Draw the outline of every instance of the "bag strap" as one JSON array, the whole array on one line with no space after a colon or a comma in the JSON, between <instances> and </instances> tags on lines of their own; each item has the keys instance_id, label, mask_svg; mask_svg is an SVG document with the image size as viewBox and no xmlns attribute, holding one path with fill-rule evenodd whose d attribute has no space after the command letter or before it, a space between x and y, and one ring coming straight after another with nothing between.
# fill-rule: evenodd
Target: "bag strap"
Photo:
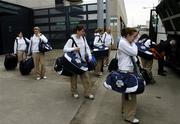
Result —
<instances>
[{"instance_id":1,"label":"bag strap","mask_svg":"<svg viewBox=\"0 0 180 124\"><path fill-rule=\"evenodd\" d=\"M85 38L83 35L83 40L85 44L85 53L87 53L86 45Z\"/></svg>"},{"instance_id":2,"label":"bag strap","mask_svg":"<svg viewBox=\"0 0 180 124\"><path fill-rule=\"evenodd\" d=\"M17 38L15 39L16 43L16 52L18 49L18 39Z\"/></svg>"},{"instance_id":3,"label":"bag strap","mask_svg":"<svg viewBox=\"0 0 180 124\"><path fill-rule=\"evenodd\" d=\"M95 37L99 37L98 42L100 41L102 44L102 40L100 35L95 35Z\"/></svg>"},{"instance_id":4,"label":"bag strap","mask_svg":"<svg viewBox=\"0 0 180 124\"><path fill-rule=\"evenodd\" d=\"M72 41L72 46L70 47L73 47L75 45L77 48L78 46L75 41L73 37L70 37L70 38ZM82 60L82 57L79 51L78 53L79 55Z\"/></svg>"},{"instance_id":5,"label":"bag strap","mask_svg":"<svg viewBox=\"0 0 180 124\"><path fill-rule=\"evenodd\" d=\"M105 43L106 36L107 34L105 32L105 36L103 40L103 43Z\"/></svg>"},{"instance_id":6,"label":"bag strap","mask_svg":"<svg viewBox=\"0 0 180 124\"><path fill-rule=\"evenodd\" d=\"M138 74L138 75L142 77L142 74L141 74L139 66L137 64L132 56L130 56L132 62L134 67L134 72ZM138 58L137 57L137 59L138 59Z\"/></svg>"},{"instance_id":7,"label":"bag strap","mask_svg":"<svg viewBox=\"0 0 180 124\"><path fill-rule=\"evenodd\" d=\"M28 45L28 43L25 37L23 37L24 40L26 44L27 47Z\"/></svg>"}]
</instances>

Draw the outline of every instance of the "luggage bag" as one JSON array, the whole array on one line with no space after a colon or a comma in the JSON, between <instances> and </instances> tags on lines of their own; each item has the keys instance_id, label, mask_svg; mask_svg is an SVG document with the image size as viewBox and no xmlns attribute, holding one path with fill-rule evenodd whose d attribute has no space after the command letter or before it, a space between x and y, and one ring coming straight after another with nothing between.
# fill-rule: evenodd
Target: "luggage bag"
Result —
<instances>
[{"instance_id":1,"label":"luggage bag","mask_svg":"<svg viewBox=\"0 0 180 124\"><path fill-rule=\"evenodd\" d=\"M94 46L93 50L93 54L95 57L96 58L103 58L107 56L108 56L109 52L109 48L107 46L103 45L100 46L96 47L98 46Z\"/></svg>"},{"instance_id":2,"label":"luggage bag","mask_svg":"<svg viewBox=\"0 0 180 124\"><path fill-rule=\"evenodd\" d=\"M146 47L146 46L141 43L136 43L136 44L138 48L138 56L142 57L142 58L150 60L153 59L153 54L150 50L150 49Z\"/></svg>"},{"instance_id":3,"label":"luggage bag","mask_svg":"<svg viewBox=\"0 0 180 124\"><path fill-rule=\"evenodd\" d=\"M55 60L54 69L59 75L70 76L74 75L73 74L70 70L68 70L64 67L63 63L64 59L63 61L64 57L59 57Z\"/></svg>"},{"instance_id":4,"label":"luggage bag","mask_svg":"<svg viewBox=\"0 0 180 124\"><path fill-rule=\"evenodd\" d=\"M19 69L21 74L24 75L28 75L34 67L34 65L33 58L31 57L29 58L28 58L24 60L20 61Z\"/></svg>"},{"instance_id":5,"label":"luggage bag","mask_svg":"<svg viewBox=\"0 0 180 124\"><path fill-rule=\"evenodd\" d=\"M8 54L6 55L5 56L4 65L6 70L13 70L17 67L18 59L16 55L14 54Z\"/></svg>"},{"instance_id":6,"label":"luggage bag","mask_svg":"<svg viewBox=\"0 0 180 124\"><path fill-rule=\"evenodd\" d=\"M87 71L88 71L88 66L86 62L82 61L82 59L78 57L77 57L75 52L66 52L68 53L64 53L63 58L64 58L62 62L62 63L65 69L66 68L68 70L69 70L75 74L81 74Z\"/></svg>"}]
</instances>

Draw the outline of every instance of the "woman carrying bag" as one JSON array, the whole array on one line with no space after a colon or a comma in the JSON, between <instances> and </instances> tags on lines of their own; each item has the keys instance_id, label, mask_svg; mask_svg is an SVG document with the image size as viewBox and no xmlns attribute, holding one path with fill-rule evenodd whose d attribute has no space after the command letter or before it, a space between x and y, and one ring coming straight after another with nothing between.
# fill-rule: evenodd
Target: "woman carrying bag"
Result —
<instances>
[{"instance_id":1,"label":"woman carrying bag","mask_svg":"<svg viewBox=\"0 0 180 124\"><path fill-rule=\"evenodd\" d=\"M77 25L75 29L74 34L72 34L70 39L67 42L64 47L63 51L66 52L75 52L76 54L76 56L81 57L82 60L83 58L83 61L86 61L85 58L86 55L88 55L90 61L92 58L92 57L89 47L87 47L86 46L87 46L86 42L84 41L83 37L85 33L85 30L83 25ZM82 81L84 88L84 96L85 98L93 100L94 99L94 95L92 95L91 89L92 85L90 81L88 72L85 72L79 75ZM71 77L71 89L72 97L76 98L77 100L79 97L79 96L77 88L77 78L78 74L73 74ZM72 38L73 38L76 44L77 45L73 45L73 41ZM87 48L86 49L84 48L86 47Z\"/></svg>"},{"instance_id":2,"label":"woman carrying bag","mask_svg":"<svg viewBox=\"0 0 180 124\"><path fill-rule=\"evenodd\" d=\"M42 42L47 43L48 41L48 39L41 33L40 32L40 28L38 27L34 27L33 30L34 30L34 34L31 38L30 41L29 54L32 52L32 55L34 63L34 68L35 66L34 70L36 75L36 80L44 79L48 78L45 75L46 70L45 67L45 54L44 52L40 52L39 50L39 46L40 42Z\"/></svg>"},{"instance_id":3,"label":"woman carrying bag","mask_svg":"<svg viewBox=\"0 0 180 124\"><path fill-rule=\"evenodd\" d=\"M136 38L138 34L138 31L136 29L132 28L126 28L121 30L121 36L122 36L119 42L117 55L118 61L118 69L120 72L127 73L133 73L134 67L133 63L131 59L131 57L136 57L138 52L137 46L135 45L134 41ZM135 117L137 104L136 94L128 94L124 93L123 95L122 93L122 112L124 120L129 122L135 124L139 123L139 120Z\"/></svg>"},{"instance_id":4,"label":"woman carrying bag","mask_svg":"<svg viewBox=\"0 0 180 124\"><path fill-rule=\"evenodd\" d=\"M22 32L18 32L18 37L16 37L14 44L14 54L17 54L18 60L19 63L20 61L26 59L27 54L30 40L25 37L23 37L23 33Z\"/></svg>"},{"instance_id":5,"label":"woman carrying bag","mask_svg":"<svg viewBox=\"0 0 180 124\"><path fill-rule=\"evenodd\" d=\"M94 42L93 42L95 47L96 45L97 47L103 45L104 43L103 44L101 37L102 39L103 29L99 28L98 27L95 31L94 36ZM99 57L101 58L95 58L97 59L95 71L98 76L102 76L103 74L103 66L104 62L103 64L104 60L104 57Z\"/></svg>"}]
</instances>

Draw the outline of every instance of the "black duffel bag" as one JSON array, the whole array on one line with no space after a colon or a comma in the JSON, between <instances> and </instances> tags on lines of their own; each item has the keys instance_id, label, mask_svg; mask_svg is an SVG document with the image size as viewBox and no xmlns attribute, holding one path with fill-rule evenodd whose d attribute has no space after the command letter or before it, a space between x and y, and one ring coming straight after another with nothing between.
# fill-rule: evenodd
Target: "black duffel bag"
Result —
<instances>
[{"instance_id":1,"label":"black duffel bag","mask_svg":"<svg viewBox=\"0 0 180 124\"><path fill-rule=\"evenodd\" d=\"M5 56L4 65L6 70L14 70L17 66L18 60L17 55L13 54L8 54L6 55Z\"/></svg>"},{"instance_id":2,"label":"black duffel bag","mask_svg":"<svg viewBox=\"0 0 180 124\"><path fill-rule=\"evenodd\" d=\"M51 46L50 42L44 43L44 42L40 40L39 47L39 51L43 53L46 52L51 51L52 50L52 46Z\"/></svg>"},{"instance_id":3,"label":"black duffel bag","mask_svg":"<svg viewBox=\"0 0 180 124\"><path fill-rule=\"evenodd\" d=\"M107 46L103 45L99 46L94 46L93 49L93 54L97 60L97 58L103 58L108 56L109 52L109 48Z\"/></svg>"},{"instance_id":4,"label":"black duffel bag","mask_svg":"<svg viewBox=\"0 0 180 124\"><path fill-rule=\"evenodd\" d=\"M72 74L74 73L64 67L63 63L64 59L64 57L59 57L55 60L54 69L59 75L70 76L74 75Z\"/></svg>"},{"instance_id":5,"label":"black duffel bag","mask_svg":"<svg viewBox=\"0 0 180 124\"><path fill-rule=\"evenodd\" d=\"M108 67L108 70L109 72L118 70L118 59L117 58L113 58L110 63Z\"/></svg>"},{"instance_id":6,"label":"black duffel bag","mask_svg":"<svg viewBox=\"0 0 180 124\"><path fill-rule=\"evenodd\" d=\"M74 52L66 52L68 53L64 53L63 57L64 57L62 62L65 69L66 68L68 70L69 70L75 74L81 74L87 71L88 71L88 67L87 63L82 60L81 57L76 56L76 53Z\"/></svg>"},{"instance_id":7,"label":"black duffel bag","mask_svg":"<svg viewBox=\"0 0 180 124\"><path fill-rule=\"evenodd\" d=\"M33 58L31 57L20 61L19 69L21 74L24 75L28 75L34 67L34 65Z\"/></svg>"},{"instance_id":8,"label":"black duffel bag","mask_svg":"<svg viewBox=\"0 0 180 124\"><path fill-rule=\"evenodd\" d=\"M140 71L146 83L146 85L150 84L152 80L152 75L145 69L141 68Z\"/></svg>"}]
</instances>

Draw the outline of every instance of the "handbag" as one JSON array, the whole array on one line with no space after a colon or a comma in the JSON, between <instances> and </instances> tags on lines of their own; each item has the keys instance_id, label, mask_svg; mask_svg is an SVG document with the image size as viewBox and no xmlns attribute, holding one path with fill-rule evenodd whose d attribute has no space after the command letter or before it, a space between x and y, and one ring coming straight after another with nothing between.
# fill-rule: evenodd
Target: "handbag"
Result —
<instances>
[{"instance_id":1,"label":"handbag","mask_svg":"<svg viewBox=\"0 0 180 124\"><path fill-rule=\"evenodd\" d=\"M44 53L45 52L51 51L52 50L52 46L51 46L50 42L44 43L40 38L39 47L39 51Z\"/></svg>"}]
</instances>

